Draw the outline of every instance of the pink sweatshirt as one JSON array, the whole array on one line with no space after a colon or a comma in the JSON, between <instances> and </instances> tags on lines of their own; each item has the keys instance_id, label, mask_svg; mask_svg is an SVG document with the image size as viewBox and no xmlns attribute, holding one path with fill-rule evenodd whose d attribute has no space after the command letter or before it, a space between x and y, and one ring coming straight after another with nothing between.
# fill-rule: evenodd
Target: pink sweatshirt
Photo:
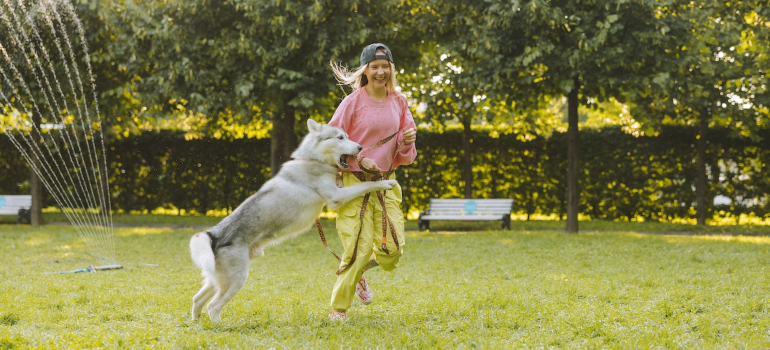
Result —
<instances>
[{"instance_id":1,"label":"pink sweatshirt","mask_svg":"<svg viewBox=\"0 0 770 350\"><path fill-rule=\"evenodd\" d=\"M366 92L364 88L360 88L345 98L338 107L329 125L339 127L346 131L351 139L366 148L389 136L397 131L402 131L387 143L377 148L363 152L364 156L375 161L382 171L387 171L391 165L391 161L394 161L393 168L398 166L411 164L416 156L416 148L414 143L409 145L404 144L393 160L393 153L398 144L403 140L403 131L410 128L415 128L414 120L408 108L407 98L401 93L390 91L386 100L379 102L372 100ZM361 171L354 156L348 159L349 168L344 171Z\"/></svg>"}]
</instances>

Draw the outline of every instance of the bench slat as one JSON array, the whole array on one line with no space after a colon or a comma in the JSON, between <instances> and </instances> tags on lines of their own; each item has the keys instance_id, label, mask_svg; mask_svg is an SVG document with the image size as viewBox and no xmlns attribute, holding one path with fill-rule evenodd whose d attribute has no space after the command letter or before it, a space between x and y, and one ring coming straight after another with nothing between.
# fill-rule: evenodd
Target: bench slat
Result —
<instances>
[{"instance_id":1,"label":"bench slat","mask_svg":"<svg viewBox=\"0 0 770 350\"><path fill-rule=\"evenodd\" d=\"M471 201L473 201L483 203L496 203L494 204L501 203L508 204L512 203L513 200L458 200L454 199L438 200L434 200L436 199L430 201L433 203L465 203Z\"/></svg>"},{"instance_id":2,"label":"bench slat","mask_svg":"<svg viewBox=\"0 0 770 350\"><path fill-rule=\"evenodd\" d=\"M485 215L492 215L498 217L502 215L510 214L512 209L513 199L431 199L428 214L430 216L422 216L427 220L432 219L433 215L455 216L460 215L472 215L476 216ZM474 202L476 206L472 213L469 214L465 212L465 206L470 201ZM487 217L486 220L492 220ZM465 220L471 220L466 218Z\"/></svg>"},{"instance_id":3,"label":"bench slat","mask_svg":"<svg viewBox=\"0 0 770 350\"><path fill-rule=\"evenodd\" d=\"M0 215L16 215L20 209L29 209L31 206L31 195L7 195L3 196L0 196Z\"/></svg>"},{"instance_id":4,"label":"bench slat","mask_svg":"<svg viewBox=\"0 0 770 350\"><path fill-rule=\"evenodd\" d=\"M430 206L431 210L434 209L438 209L438 208L450 210L455 209L462 209L466 206L464 205L452 205L438 204L434 204ZM485 208L494 209L504 208L509 209L511 208L511 205L489 205L477 204L476 208L479 209Z\"/></svg>"},{"instance_id":5,"label":"bench slat","mask_svg":"<svg viewBox=\"0 0 770 350\"><path fill-rule=\"evenodd\" d=\"M494 220L500 220L502 219L501 215L425 215L420 218L426 220L475 220L473 221L480 220L485 220L489 221Z\"/></svg>"},{"instance_id":6,"label":"bench slat","mask_svg":"<svg viewBox=\"0 0 770 350\"><path fill-rule=\"evenodd\" d=\"M457 207L461 208L466 205L467 202L459 203L449 203L435 202L430 204L432 205L430 206L443 207ZM511 203L483 203L476 202L476 205L480 207L511 207Z\"/></svg>"},{"instance_id":7,"label":"bench slat","mask_svg":"<svg viewBox=\"0 0 770 350\"><path fill-rule=\"evenodd\" d=\"M477 210L471 213L467 213L461 210L432 210L427 214L432 215L489 215L498 216L508 214L510 214L510 209L504 209L506 210L485 211L481 210Z\"/></svg>"}]
</instances>

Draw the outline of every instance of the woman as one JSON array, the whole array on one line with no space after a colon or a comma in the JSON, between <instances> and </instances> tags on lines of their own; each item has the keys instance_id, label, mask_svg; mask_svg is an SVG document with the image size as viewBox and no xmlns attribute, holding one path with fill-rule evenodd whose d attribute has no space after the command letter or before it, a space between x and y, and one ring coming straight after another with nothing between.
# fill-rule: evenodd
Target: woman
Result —
<instances>
[{"instance_id":1,"label":"woman","mask_svg":"<svg viewBox=\"0 0 770 350\"><path fill-rule=\"evenodd\" d=\"M348 160L350 167L341 173L341 186L350 186L361 181L366 181L403 165L411 164L416 156L416 134L415 125L405 96L397 91L396 74L391 52L387 46L377 43L366 46L361 54L359 68L352 71L334 63L330 63L340 85L350 85L355 90L342 101L329 124L341 128L347 132L350 138L367 148L357 156L351 156ZM400 208L402 199L400 185L391 190L386 191L381 201L376 194L361 197L344 205L338 212L337 229L345 250L341 258L340 268L331 299L330 319L344 321L354 296L366 305L373 301L373 294L362 275L366 269L379 266L388 272L396 268L404 243L404 218ZM388 140L384 144L372 149L367 147ZM386 217L386 227L383 229L383 210ZM395 173L390 173L388 178L395 178ZM387 138L395 134L391 140Z\"/></svg>"}]
</instances>

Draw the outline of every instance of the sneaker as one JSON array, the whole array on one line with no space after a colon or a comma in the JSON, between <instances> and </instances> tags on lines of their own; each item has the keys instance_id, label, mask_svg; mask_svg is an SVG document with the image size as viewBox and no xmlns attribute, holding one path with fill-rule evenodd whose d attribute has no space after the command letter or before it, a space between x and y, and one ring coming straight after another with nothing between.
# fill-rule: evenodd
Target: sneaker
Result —
<instances>
[{"instance_id":1,"label":"sneaker","mask_svg":"<svg viewBox=\"0 0 770 350\"><path fill-rule=\"evenodd\" d=\"M364 279L363 275L356 285L355 295L358 300L365 305L367 305L371 303L373 299L373 293L372 291Z\"/></svg>"},{"instance_id":2,"label":"sneaker","mask_svg":"<svg viewBox=\"0 0 770 350\"><path fill-rule=\"evenodd\" d=\"M331 321L347 321L347 316L346 311L341 311L333 309L329 312L329 317Z\"/></svg>"}]
</instances>

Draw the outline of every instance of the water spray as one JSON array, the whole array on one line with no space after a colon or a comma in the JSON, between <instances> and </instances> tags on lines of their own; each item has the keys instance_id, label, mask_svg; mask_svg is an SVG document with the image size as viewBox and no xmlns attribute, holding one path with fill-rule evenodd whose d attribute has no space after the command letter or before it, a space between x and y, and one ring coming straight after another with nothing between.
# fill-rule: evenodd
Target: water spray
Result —
<instances>
[{"instance_id":1,"label":"water spray","mask_svg":"<svg viewBox=\"0 0 770 350\"><path fill-rule=\"evenodd\" d=\"M0 55L0 111L4 118L0 122L0 133L5 134L29 164L30 168L67 218L84 243L87 250L100 256L111 257L110 262L115 263L115 249L111 204L107 174L106 148L104 144L104 121L99 112L99 106L85 33L73 6L68 0L2 0L0 4ZM92 266L65 273L90 272L117 268L121 265Z\"/></svg>"}]
</instances>

